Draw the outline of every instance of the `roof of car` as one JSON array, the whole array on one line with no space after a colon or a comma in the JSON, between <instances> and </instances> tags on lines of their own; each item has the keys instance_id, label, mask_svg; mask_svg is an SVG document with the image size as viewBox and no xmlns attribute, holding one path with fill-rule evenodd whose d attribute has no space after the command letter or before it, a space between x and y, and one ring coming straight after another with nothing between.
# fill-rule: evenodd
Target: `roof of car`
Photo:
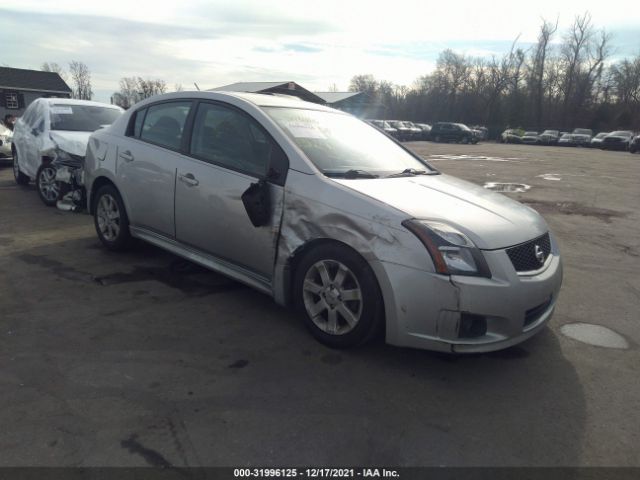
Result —
<instances>
[{"instance_id":1,"label":"roof of car","mask_svg":"<svg viewBox=\"0 0 640 480\"><path fill-rule=\"evenodd\" d=\"M120 109L117 105L113 105L94 101L82 100L77 99L59 98L41 98L39 100L50 105L81 105L101 107Z\"/></svg>"},{"instance_id":2,"label":"roof of car","mask_svg":"<svg viewBox=\"0 0 640 480\"><path fill-rule=\"evenodd\" d=\"M217 91L210 90L204 91L191 90L193 91L187 91L175 92L153 96L146 99L133 106L132 110L157 102L170 100L187 99L206 99L223 101L227 98L233 98L240 99L253 104L259 107L286 107L322 111L345 114L345 113L338 110L315 103L302 100L298 97L280 94L247 93L241 92Z\"/></svg>"}]
</instances>

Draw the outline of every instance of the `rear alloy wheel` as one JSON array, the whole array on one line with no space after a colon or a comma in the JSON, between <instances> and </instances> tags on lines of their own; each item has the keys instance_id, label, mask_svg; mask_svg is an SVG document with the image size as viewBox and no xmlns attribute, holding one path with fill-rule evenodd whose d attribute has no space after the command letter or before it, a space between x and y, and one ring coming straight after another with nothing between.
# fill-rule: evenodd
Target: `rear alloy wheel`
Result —
<instances>
[{"instance_id":1,"label":"rear alloy wheel","mask_svg":"<svg viewBox=\"0 0 640 480\"><path fill-rule=\"evenodd\" d=\"M42 164L38 170L36 176L36 187L39 195L44 204L48 206L56 206L60 191L58 182L56 180L56 168L49 164Z\"/></svg>"},{"instance_id":2,"label":"rear alloy wheel","mask_svg":"<svg viewBox=\"0 0 640 480\"><path fill-rule=\"evenodd\" d=\"M18 185L27 185L29 182L29 177L20 171L19 164L18 155L17 150L13 150L13 172L15 180Z\"/></svg>"},{"instance_id":3,"label":"rear alloy wheel","mask_svg":"<svg viewBox=\"0 0 640 480\"><path fill-rule=\"evenodd\" d=\"M97 234L103 245L110 250L117 251L124 250L129 246L131 239L128 218L121 198L116 188L110 185L105 185L99 189L95 197L95 205L94 222Z\"/></svg>"},{"instance_id":4,"label":"rear alloy wheel","mask_svg":"<svg viewBox=\"0 0 640 480\"><path fill-rule=\"evenodd\" d=\"M309 252L301 261L296 271L294 293L297 307L304 316L305 324L316 339L332 348L345 348L362 344L373 338L383 325L384 315L382 297L375 276L366 261L354 252L338 245L323 245Z\"/></svg>"}]
</instances>

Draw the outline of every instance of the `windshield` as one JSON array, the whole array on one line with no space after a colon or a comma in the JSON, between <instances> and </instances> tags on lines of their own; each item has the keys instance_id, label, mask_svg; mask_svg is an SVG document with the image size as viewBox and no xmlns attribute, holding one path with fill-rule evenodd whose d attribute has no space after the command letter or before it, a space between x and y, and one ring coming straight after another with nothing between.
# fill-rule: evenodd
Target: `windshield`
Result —
<instances>
[{"instance_id":1,"label":"windshield","mask_svg":"<svg viewBox=\"0 0 640 480\"><path fill-rule=\"evenodd\" d=\"M465 126L467 125L461 124L454 124L456 125L462 130L466 131L470 131L469 127Z\"/></svg>"},{"instance_id":2,"label":"windshield","mask_svg":"<svg viewBox=\"0 0 640 480\"><path fill-rule=\"evenodd\" d=\"M572 135L567 133L566 133L562 135L561 139L572 139Z\"/></svg>"},{"instance_id":3,"label":"windshield","mask_svg":"<svg viewBox=\"0 0 640 480\"><path fill-rule=\"evenodd\" d=\"M559 132L555 130L545 130L543 133L543 135L551 135L558 136L559 134Z\"/></svg>"},{"instance_id":4,"label":"windshield","mask_svg":"<svg viewBox=\"0 0 640 480\"><path fill-rule=\"evenodd\" d=\"M435 170L426 163L405 150L384 134L352 116L336 113L302 109L269 107L264 107L266 112L286 133L289 137L305 154L314 165L324 173L338 173L356 170L382 176L382 175L412 169L429 172Z\"/></svg>"},{"instance_id":5,"label":"windshield","mask_svg":"<svg viewBox=\"0 0 640 480\"><path fill-rule=\"evenodd\" d=\"M596 139L600 139L605 137L605 136L609 134L610 133L604 132L600 133L598 133L595 137Z\"/></svg>"},{"instance_id":6,"label":"windshield","mask_svg":"<svg viewBox=\"0 0 640 480\"><path fill-rule=\"evenodd\" d=\"M121 114L120 109L88 105L60 104L53 104L50 111L51 130L78 131L87 131L91 132L96 130L103 126L111 125Z\"/></svg>"},{"instance_id":7,"label":"windshield","mask_svg":"<svg viewBox=\"0 0 640 480\"><path fill-rule=\"evenodd\" d=\"M537 132L529 131L530 132L525 132L524 136L537 136Z\"/></svg>"},{"instance_id":8,"label":"windshield","mask_svg":"<svg viewBox=\"0 0 640 480\"><path fill-rule=\"evenodd\" d=\"M592 131L588 129L583 129L577 128L572 132L575 134L588 135L592 135Z\"/></svg>"},{"instance_id":9,"label":"windshield","mask_svg":"<svg viewBox=\"0 0 640 480\"><path fill-rule=\"evenodd\" d=\"M627 131L615 131L611 133L608 135L615 136L620 136L629 137L633 134L631 132Z\"/></svg>"}]
</instances>

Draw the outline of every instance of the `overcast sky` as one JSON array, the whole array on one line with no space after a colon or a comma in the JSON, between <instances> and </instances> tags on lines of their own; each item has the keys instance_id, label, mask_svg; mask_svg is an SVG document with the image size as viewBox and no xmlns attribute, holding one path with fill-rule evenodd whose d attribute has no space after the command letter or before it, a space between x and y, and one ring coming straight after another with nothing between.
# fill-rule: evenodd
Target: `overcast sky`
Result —
<instances>
[{"instance_id":1,"label":"overcast sky","mask_svg":"<svg viewBox=\"0 0 640 480\"><path fill-rule=\"evenodd\" d=\"M56 62L65 67L70 60L81 60L89 66L96 100L107 101L123 76L139 76L164 79L170 87L180 83L188 91L196 81L202 90L240 81L295 81L312 90L325 91L333 84L345 91L352 75L370 73L379 78L406 85L433 69L438 53L446 48L474 56L487 56L504 53L518 35L520 45L527 49L535 40L542 17L558 22L563 31L577 15L589 11L596 26L611 32L617 57L640 54L640 10L636 1L622 0L616 2L596 1L534 0L529 2L476 0L472 1L436 2L402 0L386 1L326 0L322 1L256 0L213 1L189 0L174 2L129 0L89 1L56 1L20 0L0 6L0 64L13 67L39 69L43 61Z\"/></svg>"}]
</instances>

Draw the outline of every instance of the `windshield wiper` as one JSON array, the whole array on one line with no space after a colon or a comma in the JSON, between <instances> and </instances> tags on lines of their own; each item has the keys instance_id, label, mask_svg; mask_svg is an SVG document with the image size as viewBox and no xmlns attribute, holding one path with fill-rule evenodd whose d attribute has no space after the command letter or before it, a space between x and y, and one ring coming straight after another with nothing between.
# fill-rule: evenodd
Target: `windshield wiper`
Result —
<instances>
[{"instance_id":1,"label":"windshield wiper","mask_svg":"<svg viewBox=\"0 0 640 480\"><path fill-rule=\"evenodd\" d=\"M344 171L326 171L322 172L328 177L341 178L352 179L361 178L377 178L380 176L363 170L357 169L351 169Z\"/></svg>"},{"instance_id":2,"label":"windshield wiper","mask_svg":"<svg viewBox=\"0 0 640 480\"><path fill-rule=\"evenodd\" d=\"M401 172L388 175L386 178L399 177L406 176L427 175L432 173L425 170L420 170L412 168L407 168Z\"/></svg>"}]
</instances>

